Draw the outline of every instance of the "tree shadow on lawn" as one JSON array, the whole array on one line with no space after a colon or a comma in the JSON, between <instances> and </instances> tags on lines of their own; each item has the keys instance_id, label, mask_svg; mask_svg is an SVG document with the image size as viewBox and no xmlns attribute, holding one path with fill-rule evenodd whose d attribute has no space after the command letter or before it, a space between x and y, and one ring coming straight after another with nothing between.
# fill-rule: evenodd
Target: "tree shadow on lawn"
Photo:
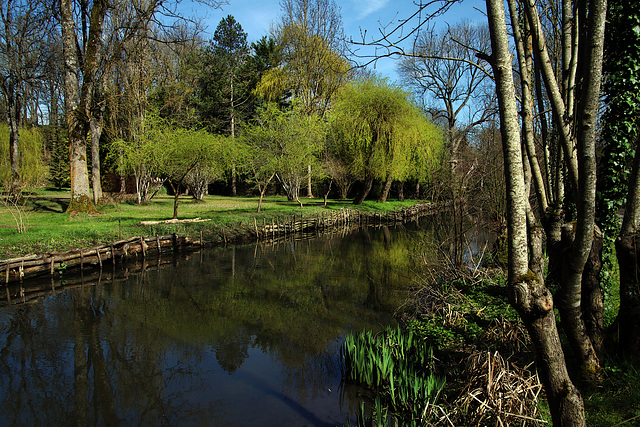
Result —
<instances>
[{"instance_id":1,"label":"tree shadow on lawn","mask_svg":"<svg viewBox=\"0 0 640 427\"><path fill-rule=\"evenodd\" d=\"M39 197L32 197L30 202L33 206L33 211L38 212L43 212L62 213L66 212L69 205L69 199L60 197L45 197L47 198Z\"/></svg>"}]
</instances>

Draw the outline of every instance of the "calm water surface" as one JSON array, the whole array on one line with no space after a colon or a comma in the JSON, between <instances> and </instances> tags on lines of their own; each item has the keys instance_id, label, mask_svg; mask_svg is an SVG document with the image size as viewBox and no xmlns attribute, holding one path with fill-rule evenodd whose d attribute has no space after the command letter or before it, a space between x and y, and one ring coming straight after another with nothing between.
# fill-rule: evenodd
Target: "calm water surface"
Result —
<instances>
[{"instance_id":1,"label":"calm water surface","mask_svg":"<svg viewBox=\"0 0 640 427\"><path fill-rule=\"evenodd\" d=\"M341 384L339 349L345 333L393 323L393 311L405 300L407 288L414 285L412 274L417 247L422 247L422 234L402 228L360 230L343 237L323 237L313 240L209 250L161 263L152 262L142 271L132 272L117 268L81 285L52 293L31 304L0 307L0 425L200 425L223 426L339 426L354 418L361 390Z\"/></svg>"}]
</instances>

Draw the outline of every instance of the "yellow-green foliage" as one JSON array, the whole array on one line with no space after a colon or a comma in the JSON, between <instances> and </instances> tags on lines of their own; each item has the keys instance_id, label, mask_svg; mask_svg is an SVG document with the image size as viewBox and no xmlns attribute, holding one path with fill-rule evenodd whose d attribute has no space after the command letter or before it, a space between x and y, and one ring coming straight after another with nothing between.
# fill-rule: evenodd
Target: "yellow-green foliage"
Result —
<instances>
[{"instance_id":1,"label":"yellow-green foliage","mask_svg":"<svg viewBox=\"0 0 640 427\"><path fill-rule=\"evenodd\" d=\"M265 73L255 89L255 93L269 101L275 101L290 94L302 105L302 109L304 114L317 113L323 114L328 107L331 97L340 86L344 83L348 76L350 67L347 61L338 54L331 46L329 41L320 36L311 34L308 27L299 23L294 23L280 28L277 37L282 60L280 64Z\"/></svg>"},{"instance_id":2,"label":"yellow-green foliage","mask_svg":"<svg viewBox=\"0 0 640 427\"><path fill-rule=\"evenodd\" d=\"M346 163L352 165L352 172L359 176L368 175L380 179L390 178L400 180L411 178L425 180L441 161L443 146L443 138L439 128L429 121L419 109L409 101L409 95L399 87L391 84L386 79L370 78L349 83L339 91L333 103L332 124L336 146L334 150Z\"/></svg>"},{"instance_id":3,"label":"yellow-green foliage","mask_svg":"<svg viewBox=\"0 0 640 427\"><path fill-rule=\"evenodd\" d=\"M20 179L23 186L37 186L42 184L47 175L47 169L43 157L43 138L39 129L35 128L25 128L20 130L19 153L20 151L19 169ZM11 172L9 142L9 126L5 123L0 123L0 184L4 186L9 182Z\"/></svg>"}]
</instances>

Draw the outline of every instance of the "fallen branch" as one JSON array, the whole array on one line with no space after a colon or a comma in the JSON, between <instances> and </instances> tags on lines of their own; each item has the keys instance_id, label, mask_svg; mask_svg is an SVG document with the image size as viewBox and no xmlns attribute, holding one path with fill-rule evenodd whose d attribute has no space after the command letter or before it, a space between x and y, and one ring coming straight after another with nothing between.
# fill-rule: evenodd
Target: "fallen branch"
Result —
<instances>
[{"instance_id":1,"label":"fallen branch","mask_svg":"<svg viewBox=\"0 0 640 427\"><path fill-rule=\"evenodd\" d=\"M187 219L175 219L156 221L142 221L138 224L145 226L149 225L166 224L189 223L194 223L211 221L211 219L202 219L198 217L199 218Z\"/></svg>"}]
</instances>

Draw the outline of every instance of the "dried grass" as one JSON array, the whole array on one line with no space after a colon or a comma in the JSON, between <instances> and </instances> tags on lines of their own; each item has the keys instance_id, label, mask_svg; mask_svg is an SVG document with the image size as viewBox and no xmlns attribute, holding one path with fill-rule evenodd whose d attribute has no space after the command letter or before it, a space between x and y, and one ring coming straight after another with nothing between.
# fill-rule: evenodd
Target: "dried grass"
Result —
<instances>
[{"instance_id":1,"label":"dried grass","mask_svg":"<svg viewBox=\"0 0 640 427\"><path fill-rule=\"evenodd\" d=\"M483 332L480 338L480 342L491 343L491 346L499 349L504 354L517 354L529 350L531 345L531 341L525 326L522 322L516 322L508 320L504 318L498 318L493 320L491 327Z\"/></svg>"},{"instance_id":2,"label":"dried grass","mask_svg":"<svg viewBox=\"0 0 640 427\"><path fill-rule=\"evenodd\" d=\"M442 317L444 325L457 325L464 321L464 314L455 309L468 300L459 290L452 285L448 286L444 289L432 281L428 281L429 285L422 287L411 295L403 305L398 310L404 312L413 318Z\"/></svg>"},{"instance_id":3,"label":"dried grass","mask_svg":"<svg viewBox=\"0 0 640 427\"><path fill-rule=\"evenodd\" d=\"M543 387L536 373L531 375L526 369L520 369L502 358L498 352L479 352L471 355L465 361L465 373L468 379L455 405L461 412L460 417L464 419L465 425L486 426L539 426L547 424L546 420L541 419L537 402Z\"/></svg>"}]
</instances>

